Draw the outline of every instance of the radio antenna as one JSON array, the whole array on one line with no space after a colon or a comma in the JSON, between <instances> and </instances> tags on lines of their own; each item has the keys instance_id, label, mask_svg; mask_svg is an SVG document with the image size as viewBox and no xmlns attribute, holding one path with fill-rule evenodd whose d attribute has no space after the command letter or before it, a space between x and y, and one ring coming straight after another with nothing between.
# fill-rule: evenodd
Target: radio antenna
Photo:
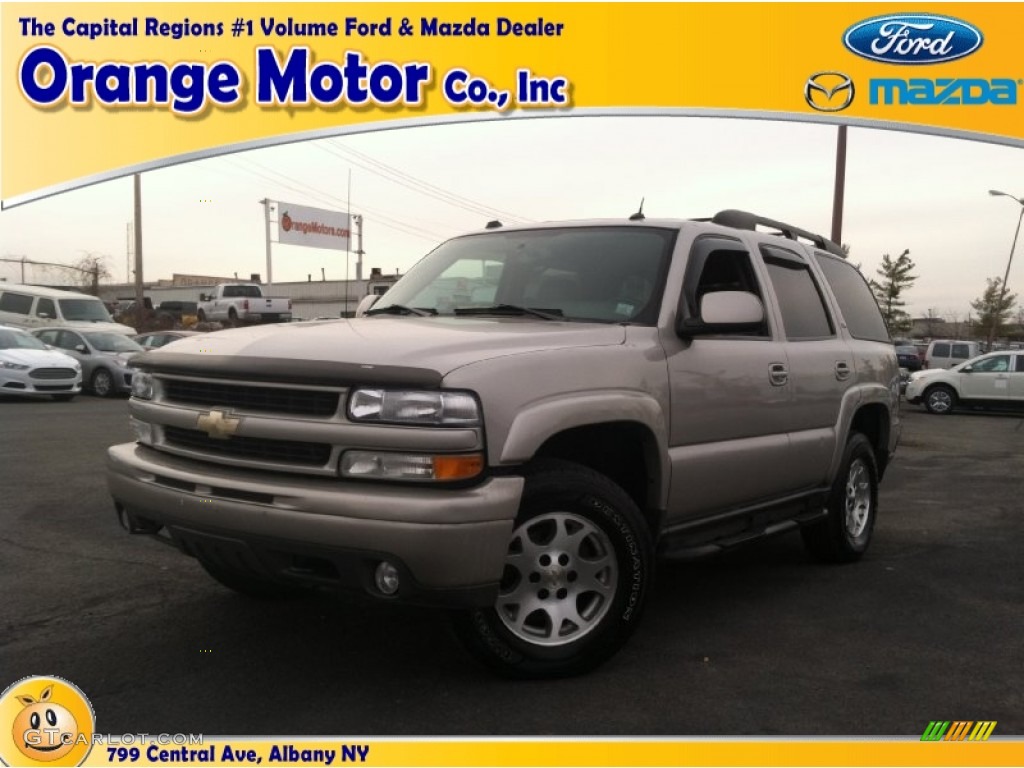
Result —
<instances>
[{"instance_id":1,"label":"radio antenna","mask_svg":"<svg viewBox=\"0 0 1024 768\"><path fill-rule=\"evenodd\" d=\"M628 219L632 221L640 220L644 220L643 207L645 200L646 199L642 197L639 209L636 213L632 214Z\"/></svg>"}]
</instances>

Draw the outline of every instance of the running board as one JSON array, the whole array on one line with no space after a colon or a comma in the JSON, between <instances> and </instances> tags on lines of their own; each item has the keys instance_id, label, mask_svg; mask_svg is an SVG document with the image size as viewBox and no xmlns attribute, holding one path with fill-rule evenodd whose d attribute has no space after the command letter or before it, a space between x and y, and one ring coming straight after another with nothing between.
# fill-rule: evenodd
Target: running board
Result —
<instances>
[{"instance_id":1,"label":"running board","mask_svg":"<svg viewBox=\"0 0 1024 768\"><path fill-rule=\"evenodd\" d=\"M658 555L670 559L691 559L715 554L763 538L791 531L803 525L824 519L827 514L826 505L829 489L818 489L814 491L763 504L745 507L695 521L688 521L674 526L663 533L658 544Z\"/></svg>"}]
</instances>

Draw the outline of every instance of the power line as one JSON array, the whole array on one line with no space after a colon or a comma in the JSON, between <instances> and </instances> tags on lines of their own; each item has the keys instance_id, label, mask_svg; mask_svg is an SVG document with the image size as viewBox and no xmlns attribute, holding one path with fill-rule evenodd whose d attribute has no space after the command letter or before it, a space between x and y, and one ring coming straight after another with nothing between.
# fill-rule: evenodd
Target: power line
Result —
<instances>
[{"instance_id":1,"label":"power line","mask_svg":"<svg viewBox=\"0 0 1024 768\"><path fill-rule=\"evenodd\" d=\"M329 205L346 207L348 203L339 197L323 191L246 158L223 158L240 170L307 197L317 198ZM368 206L360 205L360 209L373 214L375 223L390 229L435 243L451 236L400 220ZM244 167L241 163L256 166L266 172Z\"/></svg>"},{"instance_id":2,"label":"power line","mask_svg":"<svg viewBox=\"0 0 1024 768\"><path fill-rule=\"evenodd\" d=\"M488 206L429 183L357 151L343 146L333 139L328 139L329 144L314 144L320 149L360 168L411 190L473 213L489 218L500 217L515 223L524 223L530 220L522 216Z\"/></svg>"}]
</instances>

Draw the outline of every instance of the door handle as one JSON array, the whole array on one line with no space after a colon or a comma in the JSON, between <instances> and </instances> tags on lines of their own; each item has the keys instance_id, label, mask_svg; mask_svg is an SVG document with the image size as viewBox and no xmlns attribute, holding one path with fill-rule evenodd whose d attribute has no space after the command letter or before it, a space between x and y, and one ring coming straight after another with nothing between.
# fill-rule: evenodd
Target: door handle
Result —
<instances>
[{"instance_id":1,"label":"door handle","mask_svg":"<svg viewBox=\"0 0 1024 768\"><path fill-rule=\"evenodd\" d=\"M770 383L774 386L784 386L788 381L788 372L786 366L780 363L774 363L769 366L769 375Z\"/></svg>"},{"instance_id":2,"label":"door handle","mask_svg":"<svg viewBox=\"0 0 1024 768\"><path fill-rule=\"evenodd\" d=\"M838 380L844 381L850 377L851 370L848 364L844 361L838 361L835 366L835 375Z\"/></svg>"}]
</instances>

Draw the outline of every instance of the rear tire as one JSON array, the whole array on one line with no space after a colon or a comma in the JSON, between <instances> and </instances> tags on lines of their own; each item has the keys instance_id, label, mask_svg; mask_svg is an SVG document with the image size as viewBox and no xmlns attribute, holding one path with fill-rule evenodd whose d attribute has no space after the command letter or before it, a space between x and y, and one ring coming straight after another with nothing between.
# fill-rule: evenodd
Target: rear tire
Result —
<instances>
[{"instance_id":1,"label":"rear tire","mask_svg":"<svg viewBox=\"0 0 1024 768\"><path fill-rule=\"evenodd\" d=\"M929 413L940 415L948 415L953 411L957 403L957 396L955 391L949 386L940 384L930 387L924 394L924 404Z\"/></svg>"},{"instance_id":2,"label":"rear tire","mask_svg":"<svg viewBox=\"0 0 1024 768\"><path fill-rule=\"evenodd\" d=\"M806 549L814 558L824 562L841 563L853 562L862 557L870 543L877 514L878 474L874 451L869 440L862 433L852 433L848 439L840 469L831 489L827 504L827 514L824 520L803 527L801 531Z\"/></svg>"},{"instance_id":3,"label":"rear tire","mask_svg":"<svg viewBox=\"0 0 1024 768\"><path fill-rule=\"evenodd\" d=\"M653 575L654 549L649 528L633 500L617 485L596 471L567 462L543 461L529 468L519 513L511 537L496 605L453 615L455 631L469 651L498 674L514 678L552 678L580 674L599 666L623 645L639 621Z\"/></svg>"},{"instance_id":4,"label":"rear tire","mask_svg":"<svg viewBox=\"0 0 1024 768\"><path fill-rule=\"evenodd\" d=\"M233 591L251 598L263 600L279 600L301 595L306 592L300 587L283 584L258 577L251 574L212 562L203 558L199 558L199 562L208 575L222 585Z\"/></svg>"}]
</instances>

